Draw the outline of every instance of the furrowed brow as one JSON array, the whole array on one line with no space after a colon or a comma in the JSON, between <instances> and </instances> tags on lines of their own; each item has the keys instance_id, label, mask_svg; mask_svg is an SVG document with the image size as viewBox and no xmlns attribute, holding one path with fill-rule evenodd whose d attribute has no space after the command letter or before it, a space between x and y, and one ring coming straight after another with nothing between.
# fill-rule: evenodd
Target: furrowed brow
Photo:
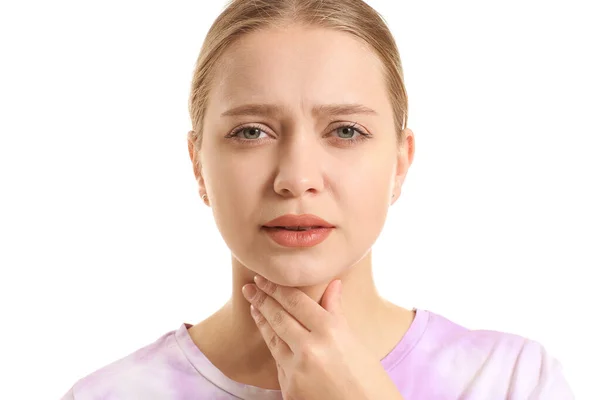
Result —
<instances>
[{"instance_id":1,"label":"furrowed brow","mask_svg":"<svg viewBox=\"0 0 600 400\"><path fill-rule=\"evenodd\" d=\"M378 115L377 112L372 109L361 104L329 104L325 105L318 105L314 107L312 111L314 116L320 116L325 115L336 116L362 114L371 115ZM229 109L221 114L222 117L229 116L254 116L259 115L271 117L276 117L284 113L285 109L281 106L269 104L246 104Z\"/></svg>"},{"instance_id":2,"label":"furrowed brow","mask_svg":"<svg viewBox=\"0 0 600 400\"><path fill-rule=\"evenodd\" d=\"M313 114L318 116L319 115L329 115L333 116L352 115L358 114L373 115L378 115L377 112L372 109L361 104L330 104L328 105L320 105L313 108Z\"/></svg>"},{"instance_id":3,"label":"furrowed brow","mask_svg":"<svg viewBox=\"0 0 600 400\"><path fill-rule=\"evenodd\" d=\"M284 110L282 107L276 105L268 104L247 104L245 105L237 106L222 113L221 116L253 116L260 115L272 117L275 117L282 114Z\"/></svg>"}]
</instances>

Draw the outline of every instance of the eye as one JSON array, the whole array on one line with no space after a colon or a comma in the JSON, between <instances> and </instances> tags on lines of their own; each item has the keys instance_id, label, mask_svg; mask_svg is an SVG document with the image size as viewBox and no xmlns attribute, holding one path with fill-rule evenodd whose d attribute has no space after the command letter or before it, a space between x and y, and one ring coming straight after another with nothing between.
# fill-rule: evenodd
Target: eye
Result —
<instances>
[{"instance_id":1,"label":"eye","mask_svg":"<svg viewBox=\"0 0 600 400\"><path fill-rule=\"evenodd\" d=\"M248 145L257 145L269 140L273 137L267 133L267 130L256 124L257 125L247 125L240 127L236 129L232 132L228 134L225 138L230 139L236 142L241 143Z\"/></svg>"},{"instance_id":2,"label":"eye","mask_svg":"<svg viewBox=\"0 0 600 400\"><path fill-rule=\"evenodd\" d=\"M245 126L238 129L231 133L228 137L235 137L241 140L254 140L263 138L268 135L258 126L251 125L253 126ZM264 134L261 138L261 133Z\"/></svg>"},{"instance_id":3,"label":"eye","mask_svg":"<svg viewBox=\"0 0 600 400\"><path fill-rule=\"evenodd\" d=\"M368 133L357 127L355 122L354 124L344 124L335 128L332 132L337 132L338 141L344 144L350 144L354 143L371 138L373 136Z\"/></svg>"},{"instance_id":4,"label":"eye","mask_svg":"<svg viewBox=\"0 0 600 400\"><path fill-rule=\"evenodd\" d=\"M329 136L336 136L335 141L342 145L348 145L356 143L363 140L369 139L372 135L357 127L357 123L351 124L346 123L339 126L330 131ZM247 125L236 129L226 137L241 142L245 142L248 144L259 144L266 140L269 140L270 135L259 125Z\"/></svg>"},{"instance_id":5,"label":"eye","mask_svg":"<svg viewBox=\"0 0 600 400\"><path fill-rule=\"evenodd\" d=\"M351 139L355 138L355 134L360 135L365 133L363 133L357 128L356 128L352 125L344 125L339 127L338 127L334 130L339 133L338 134L339 137L345 139Z\"/></svg>"}]
</instances>

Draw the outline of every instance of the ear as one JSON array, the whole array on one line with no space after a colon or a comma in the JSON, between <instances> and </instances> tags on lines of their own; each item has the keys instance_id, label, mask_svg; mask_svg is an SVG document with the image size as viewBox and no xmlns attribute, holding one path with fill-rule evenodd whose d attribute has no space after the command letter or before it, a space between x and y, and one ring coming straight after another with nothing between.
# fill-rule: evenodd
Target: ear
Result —
<instances>
[{"instance_id":1,"label":"ear","mask_svg":"<svg viewBox=\"0 0 600 400\"><path fill-rule=\"evenodd\" d=\"M202 170L199 155L199 149L196 145L197 135L192 129L188 133L188 148L189 156L193 166L194 175L198 183L199 187L199 191L202 193L206 193L205 183L202 174Z\"/></svg>"},{"instance_id":2,"label":"ear","mask_svg":"<svg viewBox=\"0 0 600 400\"><path fill-rule=\"evenodd\" d=\"M411 129L407 128L404 131L404 141L401 146L398 147L397 158L396 173L394 176L393 194L392 205L400 197L402 186L406 177L409 168L413 161L415 149L415 141L414 134Z\"/></svg>"}]
</instances>

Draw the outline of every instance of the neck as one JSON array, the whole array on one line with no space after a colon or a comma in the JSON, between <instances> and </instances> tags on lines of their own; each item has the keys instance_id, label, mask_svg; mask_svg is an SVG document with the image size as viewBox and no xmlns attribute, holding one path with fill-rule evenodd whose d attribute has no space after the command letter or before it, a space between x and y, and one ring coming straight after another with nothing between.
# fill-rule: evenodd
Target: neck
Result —
<instances>
[{"instance_id":1,"label":"neck","mask_svg":"<svg viewBox=\"0 0 600 400\"><path fill-rule=\"evenodd\" d=\"M365 321L386 302L378 294L373 279L371 261L371 251L363 259L343 274L330 280L341 279L343 284L342 300L344 312L349 321L351 327L359 330L364 329ZM242 294L241 288L248 283L253 283L253 277L257 274L244 266L236 259L232 259L232 292L228 311L235 320L241 322L239 327L245 336L259 334L250 315L249 304ZM320 304L323 295L330 282L325 282L313 286L297 287L316 302ZM360 296L355 295L360 292Z\"/></svg>"},{"instance_id":2,"label":"neck","mask_svg":"<svg viewBox=\"0 0 600 400\"><path fill-rule=\"evenodd\" d=\"M276 366L268 348L250 314L249 302L242 295L241 288L248 283L252 283L255 273L233 258L232 265L232 297L223 307L207 320L197 325L191 334L196 343L209 359L222 371L232 379L246 383L260 382L262 387L277 387L277 373ZM371 251L365 257L341 276L334 277L342 280L342 308L351 329L358 339L380 359L390 351L404 333L412 321L413 316L412 312L393 305L381 297L377 292L372 275ZM324 292L330 282L323 282L322 284L297 288L304 292L316 302L320 303ZM236 347L236 355L224 351Z\"/></svg>"}]
</instances>

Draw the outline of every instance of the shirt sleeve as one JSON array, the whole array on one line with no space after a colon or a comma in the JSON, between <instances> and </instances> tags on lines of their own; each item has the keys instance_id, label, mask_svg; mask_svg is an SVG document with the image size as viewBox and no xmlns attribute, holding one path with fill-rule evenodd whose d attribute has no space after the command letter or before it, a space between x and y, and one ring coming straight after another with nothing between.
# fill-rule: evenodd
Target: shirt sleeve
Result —
<instances>
[{"instance_id":1,"label":"shirt sleeve","mask_svg":"<svg viewBox=\"0 0 600 400\"><path fill-rule=\"evenodd\" d=\"M528 340L523 349L518 365L518 376L515 383L512 399L553 400L573 400L574 396L571 389L564 376L562 365L558 360L551 356L541 344L532 340Z\"/></svg>"}]
</instances>

